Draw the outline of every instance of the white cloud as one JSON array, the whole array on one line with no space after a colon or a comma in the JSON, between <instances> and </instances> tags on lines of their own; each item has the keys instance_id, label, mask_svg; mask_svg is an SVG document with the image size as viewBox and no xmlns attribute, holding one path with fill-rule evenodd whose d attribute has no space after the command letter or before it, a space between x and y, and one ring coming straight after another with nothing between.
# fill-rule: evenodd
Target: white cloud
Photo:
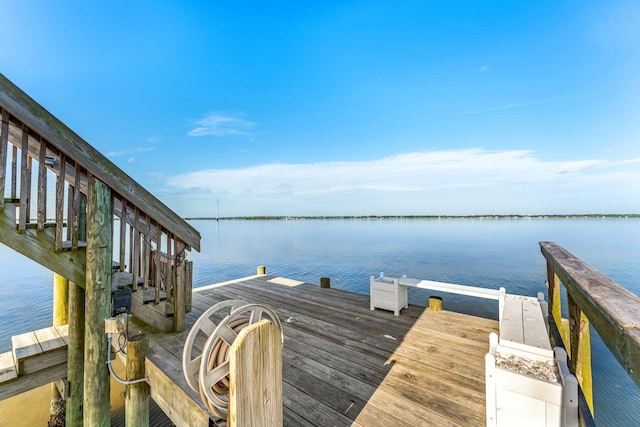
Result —
<instances>
[{"instance_id":1,"label":"white cloud","mask_svg":"<svg viewBox=\"0 0 640 427\"><path fill-rule=\"evenodd\" d=\"M578 173L586 171L592 169L604 166L608 163L602 160L585 160L583 161L576 161L566 162L560 165L558 172L562 174L567 173Z\"/></svg>"},{"instance_id":2,"label":"white cloud","mask_svg":"<svg viewBox=\"0 0 640 427\"><path fill-rule=\"evenodd\" d=\"M251 129L255 127L255 123L246 120L231 116L217 113L213 113L195 122L196 127L189 131L187 135L192 137L209 136L242 135L249 135Z\"/></svg>"},{"instance_id":3,"label":"white cloud","mask_svg":"<svg viewBox=\"0 0 640 427\"><path fill-rule=\"evenodd\" d=\"M283 207L294 205L299 207L295 213L303 215L362 214L458 214L481 213L564 213L562 206L570 192L571 200L580 199L582 204L574 203L571 208L583 212L599 211L599 202L616 203L611 197L611 186L625 199L640 200L640 171L629 161L586 160L582 161L550 162L539 160L533 151L522 150L500 151L488 151L481 149L465 149L399 154L372 161L352 162L332 162L305 164L268 164L238 169L219 169L203 170L167 178L166 182L170 187L190 193L202 203L202 194L224 195L227 205L237 205L238 211L228 215L281 215ZM192 207L192 215L198 215L196 207ZM621 208L612 207L609 211L617 211Z\"/></svg>"}]
</instances>

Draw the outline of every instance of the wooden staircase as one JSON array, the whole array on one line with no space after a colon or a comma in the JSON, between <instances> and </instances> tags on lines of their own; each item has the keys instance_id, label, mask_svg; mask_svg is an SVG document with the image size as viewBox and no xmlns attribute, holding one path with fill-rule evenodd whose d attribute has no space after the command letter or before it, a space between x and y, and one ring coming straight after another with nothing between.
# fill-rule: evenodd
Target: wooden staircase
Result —
<instances>
[{"instance_id":1,"label":"wooden staircase","mask_svg":"<svg viewBox=\"0 0 640 427\"><path fill-rule=\"evenodd\" d=\"M86 208L89 177L94 177L110 188L113 218L107 218L115 244L113 258L116 272L129 274L130 280L119 279L111 286L131 289L134 293L132 310L134 315L162 330L181 330L184 326L184 316L190 309L191 281L191 263L186 260L187 250L200 250L200 236L197 231L95 149L6 78L0 74L0 112L2 120L0 128L0 242L80 286L85 287L86 271ZM152 297L136 295L139 287Z\"/></svg>"}]
</instances>

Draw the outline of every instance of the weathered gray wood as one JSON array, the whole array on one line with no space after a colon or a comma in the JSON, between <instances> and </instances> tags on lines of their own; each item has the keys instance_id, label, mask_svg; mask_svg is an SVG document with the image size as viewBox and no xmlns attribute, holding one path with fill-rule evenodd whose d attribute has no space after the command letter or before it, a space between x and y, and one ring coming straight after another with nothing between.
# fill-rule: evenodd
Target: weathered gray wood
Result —
<instances>
[{"instance_id":1,"label":"weathered gray wood","mask_svg":"<svg viewBox=\"0 0 640 427\"><path fill-rule=\"evenodd\" d=\"M17 164L18 166L17 158L18 148L14 145L12 148L12 152L11 175L11 180L10 197L16 200L17 196Z\"/></svg>"},{"instance_id":2,"label":"weathered gray wood","mask_svg":"<svg viewBox=\"0 0 640 427\"><path fill-rule=\"evenodd\" d=\"M182 373L182 365L181 360L175 357L169 357L162 345L152 339L150 343L150 351L146 361L145 369L146 374L149 378L150 389L152 398L177 427L209 427L210 423L209 416L203 406L198 393L190 389Z\"/></svg>"},{"instance_id":3,"label":"weathered gray wood","mask_svg":"<svg viewBox=\"0 0 640 427\"><path fill-rule=\"evenodd\" d=\"M69 222L69 226L71 230L71 245L72 251L78 251L79 239L80 203L80 184L81 170L80 166L76 161L75 170L75 180L73 188L73 194L68 194L72 201L71 206Z\"/></svg>"},{"instance_id":4,"label":"weathered gray wood","mask_svg":"<svg viewBox=\"0 0 640 427\"><path fill-rule=\"evenodd\" d=\"M43 351L34 332L32 331L23 334L12 336L12 346L14 359L18 368L18 375L22 375L25 374L25 361L31 358L41 355Z\"/></svg>"},{"instance_id":5,"label":"weathered gray wood","mask_svg":"<svg viewBox=\"0 0 640 427\"><path fill-rule=\"evenodd\" d=\"M239 334L229 350L230 389L229 394L229 413L227 419L230 427L254 425L267 426L282 426L282 348L281 332L271 321L262 320L244 328Z\"/></svg>"},{"instance_id":6,"label":"weathered gray wood","mask_svg":"<svg viewBox=\"0 0 640 427\"><path fill-rule=\"evenodd\" d=\"M121 272L125 271L126 265L125 257L126 239L126 229L127 223L126 219L127 213L127 203L126 199L122 199L122 213L120 217L119 228L119 258L120 270Z\"/></svg>"},{"instance_id":7,"label":"weathered gray wood","mask_svg":"<svg viewBox=\"0 0 640 427\"><path fill-rule=\"evenodd\" d=\"M85 254L83 251L73 252L53 252L54 240L47 232L39 232L27 229L23 235L17 235L16 230L15 205L11 204L6 204L4 212L4 216L0 214L0 242L40 264L52 271L79 283L84 283L86 271L85 270Z\"/></svg>"},{"instance_id":8,"label":"weathered gray wood","mask_svg":"<svg viewBox=\"0 0 640 427\"><path fill-rule=\"evenodd\" d=\"M175 263L172 257L173 251L173 241L171 233L167 230L166 237L167 244L166 255L166 260L165 267L164 271L165 289L167 293L168 299L174 306L174 314L175 312L175 294L176 290L173 286L174 272L174 267Z\"/></svg>"},{"instance_id":9,"label":"weathered gray wood","mask_svg":"<svg viewBox=\"0 0 640 427\"><path fill-rule=\"evenodd\" d=\"M8 130L9 122L9 113L6 109L2 109L2 123L0 127L0 208L4 209L4 203L6 179L6 169L8 146L9 128Z\"/></svg>"},{"instance_id":10,"label":"weathered gray wood","mask_svg":"<svg viewBox=\"0 0 640 427\"><path fill-rule=\"evenodd\" d=\"M126 426L137 427L149 426L149 385L145 382L139 382L126 386L125 409L125 416ZM149 347L149 340L147 335L137 335L130 337L127 343L126 364L126 375L128 380L136 380L145 377L145 360Z\"/></svg>"},{"instance_id":11,"label":"weathered gray wood","mask_svg":"<svg viewBox=\"0 0 640 427\"><path fill-rule=\"evenodd\" d=\"M20 169L21 173L20 184L20 196L18 230L19 234L25 232L26 228L27 218L30 207L29 199L30 197L29 175L28 161L29 157L28 140L28 128L23 126L22 137L21 160L21 164Z\"/></svg>"},{"instance_id":12,"label":"weathered gray wood","mask_svg":"<svg viewBox=\"0 0 640 427\"><path fill-rule=\"evenodd\" d=\"M66 374L67 366L66 362L44 370L40 370L29 374L20 376L13 380L0 386L0 401L44 385L64 378Z\"/></svg>"},{"instance_id":13,"label":"weathered gray wood","mask_svg":"<svg viewBox=\"0 0 640 427\"><path fill-rule=\"evenodd\" d=\"M57 350L62 349L66 350L67 343L60 334L57 328L53 327L44 328L37 330L35 330L34 333L42 349L43 353L45 353Z\"/></svg>"},{"instance_id":14,"label":"weathered gray wood","mask_svg":"<svg viewBox=\"0 0 640 427\"><path fill-rule=\"evenodd\" d=\"M0 384L16 379L18 375L17 374L16 364L15 363L13 353L11 351L0 354Z\"/></svg>"},{"instance_id":15,"label":"weathered gray wood","mask_svg":"<svg viewBox=\"0 0 640 427\"><path fill-rule=\"evenodd\" d=\"M129 228L128 244L129 248L129 256L128 267L127 271L132 272L133 267L134 245L134 234L135 227L132 225L130 225ZM135 212L138 208L134 207L134 219L135 217Z\"/></svg>"},{"instance_id":16,"label":"weathered gray wood","mask_svg":"<svg viewBox=\"0 0 640 427\"><path fill-rule=\"evenodd\" d=\"M185 264L185 312L187 313L191 312L192 304L192 292L193 270L193 261L183 261Z\"/></svg>"},{"instance_id":17,"label":"weathered gray wood","mask_svg":"<svg viewBox=\"0 0 640 427\"><path fill-rule=\"evenodd\" d=\"M46 159L46 141L41 140L39 157L38 160L38 178L37 201L37 231L43 231L44 229L46 220L47 184L47 171L45 163Z\"/></svg>"},{"instance_id":18,"label":"weathered gray wood","mask_svg":"<svg viewBox=\"0 0 640 427\"><path fill-rule=\"evenodd\" d=\"M26 123L53 146L60 150L64 148L68 155L84 167L118 194L124 195L137 206L144 209L151 217L156 219L191 247L200 250L200 235L196 230L145 189L116 166L106 157L90 145L11 82L5 76L0 73L0 107L5 108L21 121Z\"/></svg>"},{"instance_id":19,"label":"weathered gray wood","mask_svg":"<svg viewBox=\"0 0 640 427\"><path fill-rule=\"evenodd\" d=\"M540 242L542 253L559 279L565 286L569 294L622 366L636 383L640 386L640 298L556 244L551 242Z\"/></svg>"},{"instance_id":20,"label":"weathered gray wood","mask_svg":"<svg viewBox=\"0 0 640 427\"><path fill-rule=\"evenodd\" d=\"M82 409L84 397L84 331L85 291L83 287L79 286L72 282L69 282L69 316L68 339L68 364L67 377L69 385L69 394L66 403L66 427L81 427L83 424L83 411Z\"/></svg>"},{"instance_id":21,"label":"weathered gray wood","mask_svg":"<svg viewBox=\"0 0 640 427\"><path fill-rule=\"evenodd\" d=\"M105 331L104 319L110 316L112 260L112 199L110 188L94 176L89 177L87 208L87 255L85 317L84 386L84 424L94 426L106 426L110 425L109 372L106 364L107 358L107 338Z\"/></svg>"},{"instance_id":22,"label":"weathered gray wood","mask_svg":"<svg viewBox=\"0 0 640 427\"><path fill-rule=\"evenodd\" d=\"M140 246L141 244L140 231L133 227L132 228L133 236L132 243L132 247L130 250L132 255L131 270L132 276L134 279L132 283L132 289L135 293L138 287L138 278L142 275L140 274L141 256L141 250ZM137 224L139 217L139 211L136 207L134 215L135 219L134 223Z\"/></svg>"},{"instance_id":23,"label":"weathered gray wood","mask_svg":"<svg viewBox=\"0 0 640 427\"><path fill-rule=\"evenodd\" d=\"M162 285L162 262L161 258L162 242L162 230L158 223L156 230L157 231L156 240L155 263L155 304L158 304L160 300L160 292ZM164 290L168 293L167 289Z\"/></svg>"},{"instance_id":24,"label":"weathered gray wood","mask_svg":"<svg viewBox=\"0 0 640 427\"><path fill-rule=\"evenodd\" d=\"M71 248L72 246L71 242L72 238L73 220L73 206L74 184L67 181L67 195L66 199L67 211L67 223L66 236L65 238L68 243L68 247Z\"/></svg>"},{"instance_id":25,"label":"weathered gray wood","mask_svg":"<svg viewBox=\"0 0 640 427\"><path fill-rule=\"evenodd\" d=\"M142 244L143 257L142 262L143 289L147 289L149 285L149 281L151 280L150 274L151 258L151 223L150 219L146 216L146 231L144 232L144 236Z\"/></svg>"},{"instance_id":26,"label":"weathered gray wood","mask_svg":"<svg viewBox=\"0 0 640 427\"><path fill-rule=\"evenodd\" d=\"M482 425L484 421L484 354L487 350L487 333L497 331L497 322L444 311L437 313L411 306L397 318L384 311L370 312L368 305L368 296L303 284L291 287L278 285L267 275L207 289L197 288L193 294L193 312L186 316L188 329L200 313L219 301L237 299L263 304L275 309L282 322L285 335L283 355L283 395L285 420L297 420L297 425ZM181 360L184 335L151 336L154 342L152 354L161 370L168 372ZM178 369L176 384L184 383L182 372Z\"/></svg>"},{"instance_id":27,"label":"weathered gray wood","mask_svg":"<svg viewBox=\"0 0 640 427\"><path fill-rule=\"evenodd\" d=\"M157 305L153 301L156 297L152 297L152 303L146 303L144 296L144 290L139 290L132 294L132 313L135 318L137 318L159 330L165 332L169 332L173 331L174 327L172 318L167 317L166 301L160 301Z\"/></svg>"},{"instance_id":28,"label":"weathered gray wood","mask_svg":"<svg viewBox=\"0 0 640 427\"><path fill-rule=\"evenodd\" d=\"M58 331L55 327L47 327L22 336L34 337L35 343L31 344L31 350L24 348L20 349L16 347L15 351L16 355L20 352L22 357L18 356L15 358L19 365L19 374L26 375L43 370L47 370L54 366L65 363L67 358L67 345L64 339L60 335ZM39 353L35 346L36 342L40 349ZM27 351L32 351L27 357L26 353Z\"/></svg>"},{"instance_id":29,"label":"weathered gray wood","mask_svg":"<svg viewBox=\"0 0 640 427\"><path fill-rule=\"evenodd\" d=\"M29 224L31 221L31 200L32 178L32 170L33 158L29 155L27 159L27 187L29 192L28 201L27 206L28 204L28 208L26 211L26 224Z\"/></svg>"},{"instance_id":30,"label":"weathered gray wood","mask_svg":"<svg viewBox=\"0 0 640 427\"><path fill-rule=\"evenodd\" d=\"M174 304L173 327L174 332L182 332L185 328L186 305L185 300L186 274L186 266L182 257L182 255L177 255L176 260L175 275L176 273L174 289L175 296L174 297Z\"/></svg>"},{"instance_id":31,"label":"weathered gray wood","mask_svg":"<svg viewBox=\"0 0 640 427\"><path fill-rule=\"evenodd\" d=\"M87 199L84 194L80 193L79 207L78 228L78 237L79 241L83 241L86 242L87 218Z\"/></svg>"},{"instance_id":32,"label":"weathered gray wood","mask_svg":"<svg viewBox=\"0 0 640 427\"><path fill-rule=\"evenodd\" d=\"M68 323L67 325L63 325L55 326L54 327L58 332L65 343L66 344L68 345Z\"/></svg>"},{"instance_id":33,"label":"weathered gray wood","mask_svg":"<svg viewBox=\"0 0 640 427\"><path fill-rule=\"evenodd\" d=\"M64 153L60 153L59 164L56 180L56 189L55 212L56 222L55 243L54 248L56 252L62 252L64 222L63 214L64 204L64 190L65 184L64 171L66 167L66 157Z\"/></svg>"}]
</instances>

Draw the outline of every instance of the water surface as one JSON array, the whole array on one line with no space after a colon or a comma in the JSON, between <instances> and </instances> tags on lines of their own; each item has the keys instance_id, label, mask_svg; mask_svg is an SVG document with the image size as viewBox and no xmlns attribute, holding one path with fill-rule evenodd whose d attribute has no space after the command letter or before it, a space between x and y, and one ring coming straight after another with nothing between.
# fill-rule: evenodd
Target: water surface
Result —
<instances>
[{"instance_id":1,"label":"water surface","mask_svg":"<svg viewBox=\"0 0 640 427\"><path fill-rule=\"evenodd\" d=\"M188 254L194 265L194 287L201 286L255 274L257 265L265 265L268 273L319 284L320 277L330 277L332 287L368 294L369 277L384 272L389 276L407 276L497 289L504 286L508 292L534 296L545 289L546 267L537 242L554 241L634 293L640 295L640 219L587 219L462 219L364 220L196 221L190 222L202 235L202 252ZM0 352L10 350L10 336L51 325L52 273L35 264L8 248L0 245ZM640 392L596 335L592 340L596 418L598 425L613 426L634 425L640 417ZM444 295L445 309L497 319L496 303L471 298ZM409 297L411 303L426 305L431 292L412 288Z\"/></svg>"}]
</instances>

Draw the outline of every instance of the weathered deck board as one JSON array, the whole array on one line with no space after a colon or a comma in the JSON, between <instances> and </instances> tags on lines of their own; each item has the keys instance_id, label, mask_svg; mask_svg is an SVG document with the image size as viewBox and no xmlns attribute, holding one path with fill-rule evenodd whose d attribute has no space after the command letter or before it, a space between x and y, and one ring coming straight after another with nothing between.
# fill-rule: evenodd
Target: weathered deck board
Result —
<instances>
[{"instance_id":1,"label":"weathered deck board","mask_svg":"<svg viewBox=\"0 0 640 427\"><path fill-rule=\"evenodd\" d=\"M401 426L422 425L485 425L484 356L488 349L488 333L497 331L498 322L445 311L434 313L421 307L411 306L396 317L390 312L380 310L370 311L368 296L303 284L260 276L221 286L194 290L191 313L186 316L187 331L176 334L151 334L152 361L178 388L187 388L180 366L184 341L191 326L205 310L220 301L235 299L267 305L276 311L282 322L285 338L283 352L283 396L285 425L311 425L362 426L385 425ZM198 394L190 390L182 393L195 399L195 406L202 408Z\"/></svg>"},{"instance_id":2,"label":"weathered deck board","mask_svg":"<svg viewBox=\"0 0 640 427\"><path fill-rule=\"evenodd\" d=\"M14 354L11 351L0 354L0 384L17 378L17 373L13 355Z\"/></svg>"}]
</instances>

